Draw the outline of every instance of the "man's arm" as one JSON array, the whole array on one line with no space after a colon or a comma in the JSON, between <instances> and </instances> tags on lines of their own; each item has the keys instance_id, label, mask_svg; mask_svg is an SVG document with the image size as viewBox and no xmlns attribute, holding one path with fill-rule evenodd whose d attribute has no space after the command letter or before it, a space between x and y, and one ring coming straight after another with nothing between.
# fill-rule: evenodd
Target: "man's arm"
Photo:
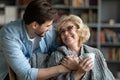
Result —
<instances>
[{"instance_id":1,"label":"man's arm","mask_svg":"<svg viewBox=\"0 0 120 80\"><path fill-rule=\"evenodd\" d=\"M42 80L50 78L55 76L59 74L59 73L68 72L70 71L62 65L58 65L56 66L48 68L40 69L39 69L37 77L37 80L41 80L42 78Z\"/></svg>"}]
</instances>

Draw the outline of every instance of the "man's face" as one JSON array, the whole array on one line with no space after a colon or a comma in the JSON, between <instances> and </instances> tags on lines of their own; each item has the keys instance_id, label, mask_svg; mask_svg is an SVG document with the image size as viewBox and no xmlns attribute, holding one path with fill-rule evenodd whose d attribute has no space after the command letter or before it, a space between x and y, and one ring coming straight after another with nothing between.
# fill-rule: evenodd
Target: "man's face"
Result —
<instances>
[{"instance_id":1,"label":"man's face","mask_svg":"<svg viewBox=\"0 0 120 80\"><path fill-rule=\"evenodd\" d=\"M44 24L40 25L38 24L36 28L34 29L34 33L38 36L45 36L45 35L47 31L52 29L52 26L53 20L49 20L51 21L46 21Z\"/></svg>"}]
</instances>

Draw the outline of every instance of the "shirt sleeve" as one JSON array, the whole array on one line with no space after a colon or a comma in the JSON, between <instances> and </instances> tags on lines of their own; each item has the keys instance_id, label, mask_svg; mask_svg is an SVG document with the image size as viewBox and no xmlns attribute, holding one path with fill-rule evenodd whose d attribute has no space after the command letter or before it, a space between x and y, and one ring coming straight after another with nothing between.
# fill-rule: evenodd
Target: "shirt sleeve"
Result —
<instances>
[{"instance_id":1,"label":"shirt sleeve","mask_svg":"<svg viewBox=\"0 0 120 80\"><path fill-rule=\"evenodd\" d=\"M21 44L20 45L19 40L14 37L10 36L6 36L6 37L3 36L1 40L3 42L1 42L3 53L5 57L5 59L9 65L21 80L36 80L38 71L39 70L35 68L31 68L31 65L30 67L29 61L25 56L22 51Z\"/></svg>"}]
</instances>

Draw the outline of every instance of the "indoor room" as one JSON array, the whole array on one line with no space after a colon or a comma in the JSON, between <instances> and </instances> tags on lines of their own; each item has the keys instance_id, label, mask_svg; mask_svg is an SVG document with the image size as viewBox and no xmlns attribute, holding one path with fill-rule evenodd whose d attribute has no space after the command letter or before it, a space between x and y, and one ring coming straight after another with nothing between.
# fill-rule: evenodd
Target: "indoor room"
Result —
<instances>
[{"instance_id":1,"label":"indoor room","mask_svg":"<svg viewBox=\"0 0 120 80\"><path fill-rule=\"evenodd\" d=\"M90 30L90 34L91 34L89 39L85 44L98 49L100 50L104 57L108 67L114 76L116 80L120 80L120 9L120 0L47 0L57 12L56 15L56 16L53 22L53 25L56 26L59 21L60 17L64 15L68 15L73 14L79 16L83 21L89 28ZM23 15L26 7L32 0L0 0L0 28L1 28L6 24L7 24L12 21L19 20L23 19ZM65 33L67 31L66 29Z\"/></svg>"}]
</instances>

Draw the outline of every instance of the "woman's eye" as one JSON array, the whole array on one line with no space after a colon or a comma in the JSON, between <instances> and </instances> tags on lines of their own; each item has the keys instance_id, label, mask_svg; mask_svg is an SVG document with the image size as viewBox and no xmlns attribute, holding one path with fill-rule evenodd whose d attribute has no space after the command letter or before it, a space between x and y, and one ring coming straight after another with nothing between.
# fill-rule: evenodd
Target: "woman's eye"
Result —
<instances>
[{"instance_id":1,"label":"woman's eye","mask_svg":"<svg viewBox=\"0 0 120 80\"><path fill-rule=\"evenodd\" d=\"M69 26L67 29L68 31L73 29L73 26Z\"/></svg>"}]
</instances>

